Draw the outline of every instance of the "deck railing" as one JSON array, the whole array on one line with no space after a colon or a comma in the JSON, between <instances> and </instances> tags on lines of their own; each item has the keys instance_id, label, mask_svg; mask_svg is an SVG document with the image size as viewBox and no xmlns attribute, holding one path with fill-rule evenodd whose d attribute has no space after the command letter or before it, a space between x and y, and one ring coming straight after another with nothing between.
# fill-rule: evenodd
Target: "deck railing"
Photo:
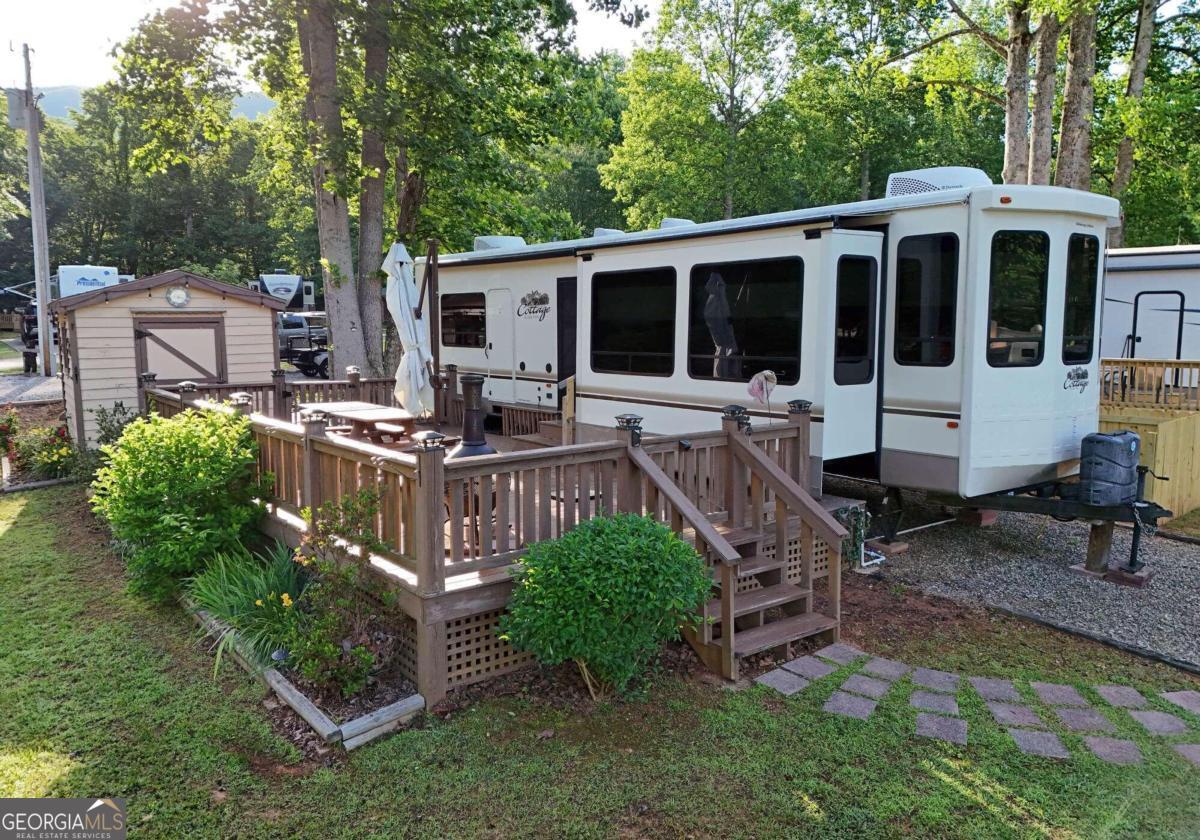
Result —
<instances>
[{"instance_id":1,"label":"deck railing","mask_svg":"<svg viewBox=\"0 0 1200 840\"><path fill-rule=\"evenodd\" d=\"M1132 407L1150 407L1200 411L1200 361L1194 360L1113 359L1102 359L1100 367L1100 405L1105 406Z\"/></svg>"}]
</instances>

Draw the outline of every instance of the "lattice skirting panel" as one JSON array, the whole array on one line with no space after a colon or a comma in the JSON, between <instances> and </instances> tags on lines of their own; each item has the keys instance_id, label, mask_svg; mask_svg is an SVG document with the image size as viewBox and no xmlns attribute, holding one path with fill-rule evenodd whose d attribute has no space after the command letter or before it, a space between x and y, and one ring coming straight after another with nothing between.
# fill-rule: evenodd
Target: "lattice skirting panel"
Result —
<instances>
[{"instance_id":1,"label":"lattice skirting panel","mask_svg":"<svg viewBox=\"0 0 1200 840\"><path fill-rule=\"evenodd\" d=\"M417 639L416 620L402 613L395 611L390 625L396 634L396 652L399 668L404 677L415 684L417 677Z\"/></svg>"},{"instance_id":2,"label":"lattice skirting panel","mask_svg":"<svg viewBox=\"0 0 1200 840\"><path fill-rule=\"evenodd\" d=\"M451 688L473 683L522 668L533 663L532 654L517 651L508 643L497 637L501 609L447 621L447 686Z\"/></svg>"},{"instance_id":3,"label":"lattice skirting panel","mask_svg":"<svg viewBox=\"0 0 1200 840\"><path fill-rule=\"evenodd\" d=\"M785 580L789 583L799 583L802 577L802 563L800 539L797 535L788 541L786 547L786 557ZM814 581L828 575L830 555L828 545L823 539L816 537L814 541L813 575ZM738 591L751 591L761 587L757 580L750 578L738 582ZM776 549L774 545L765 545L762 552L764 556L774 557Z\"/></svg>"}]
</instances>

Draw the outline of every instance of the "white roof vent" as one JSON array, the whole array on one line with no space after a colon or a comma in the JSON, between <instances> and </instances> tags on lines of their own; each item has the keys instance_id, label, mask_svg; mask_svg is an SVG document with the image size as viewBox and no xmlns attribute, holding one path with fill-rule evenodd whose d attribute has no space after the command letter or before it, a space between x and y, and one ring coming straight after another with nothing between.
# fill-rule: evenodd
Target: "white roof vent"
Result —
<instances>
[{"instance_id":1,"label":"white roof vent","mask_svg":"<svg viewBox=\"0 0 1200 840\"><path fill-rule=\"evenodd\" d=\"M510 236L492 235L488 236L475 236L472 250L479 251L514 248L521 247L526 245L524 238L520 236Z\"/></svg>"},{"instance_id":2,"label":"white roof vent","mask_svg":"<svg viewBox=\"0 0 1200 840\"><path fill-rule=\"evenodd\" d=\"M667 217L662 220L660 224L660 229L666 229L692 226L696 224L693 220L680 218Z\"/></svg>"},{"instance_id":3,"label":"white roof vent","mask_svg":"<svg viewBox=\"0 0 1200 840\"><path fill-rule=\"evenodd\" d=\"M932 168L893 173L888 176L885 197L891 197L978 186L989 186L993 183L984 172L978 169L969 167L937 167Z\"/></svg>"},{"instance_id":4,"label":"white roof vent","mask_svg":"<svg viewBox=\"0 0 1200 840\"><path fill-rule=\"evenodd\" d=\"M593 237L604 237L615 236L624 234L624 230L602 227L594 228Z\"/></svg>"}]
</instances>

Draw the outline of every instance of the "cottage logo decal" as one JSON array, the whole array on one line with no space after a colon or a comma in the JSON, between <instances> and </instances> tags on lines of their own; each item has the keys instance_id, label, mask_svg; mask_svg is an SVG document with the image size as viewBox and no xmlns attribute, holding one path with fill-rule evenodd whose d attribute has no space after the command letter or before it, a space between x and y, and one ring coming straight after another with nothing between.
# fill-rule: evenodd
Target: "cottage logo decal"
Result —
<instances>
[{"instance_id":1,"label":"cottage logo decal","mask_svg":"<svg viewBox=\"0 0 1200 840\"><path fill-rule=\"evenodd\" d=\"M517 316L524 318L535 319L540 322L545 320L551 310L549 297L548 293L535 290L524 295L517 306Z\"/></svg>"},{"instance_id":2,"label":"cottage logo decal","mask_svg":"<svg viewBox=\"0 0 1200 840\"><path fill-rule=\"evenodd\" d=\"M1086 368L1082 367L1075 367L1068 372L1063 385L1063 390L1075 390L1081 394L1086 389L1089 383L1089 374Z\"/></svg>"},{"instance_id":3,"label":"cottage logo decal","mask_svg":"<svg viewBox=\"0 0 1200 840\"><path fill-rule=\"evenodd\" d=\"M126 836L126 815L124 799L58 798L2 798L0 802L0 840L105 840L124 840Z\"/></svg>"}]
</instances>

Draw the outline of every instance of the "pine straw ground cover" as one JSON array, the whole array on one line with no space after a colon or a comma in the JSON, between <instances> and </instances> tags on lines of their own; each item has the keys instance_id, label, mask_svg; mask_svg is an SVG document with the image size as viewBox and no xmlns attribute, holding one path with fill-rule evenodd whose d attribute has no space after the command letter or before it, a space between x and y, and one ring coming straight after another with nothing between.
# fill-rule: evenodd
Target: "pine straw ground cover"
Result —
<instances>
[{"instance_id":1,"label":"pine straw ground cover","mask_svg":"<svg viewBox=\"0 0 1200 840\"><path fill-rule=\"evenodd\" d=\"M906 691L892 691L866 723L831 717L820 710L836 678L787 700L763 686L731 691L702 676L660 675L639 700L580 708L528 691L489 696L343 757L334 751L321 761L303 755L281 734L256 682L230 665L213 681L211 658L181 610L152 607L126 592L119 565L85 512L78 488L54 488L0 499L0 796L124 796L135 836L709 836L1168 837L1194 836L1200 823L1199 770L1124 722L1120 733L1138 742L1147 759L1142 768L1118 768L1093 759L1076 736L1064 736L1073 758L1064 762L1021 756L970 691L959 694L971 739L965 748L915 737ZM917 664L991 676L1071 682L1082 687L1102 681L1128 683L1147 693L1197 686L1180 672L1033 625L853 580L847 584L846 638L871 651Z\"/></svg>"}]
</instances>

